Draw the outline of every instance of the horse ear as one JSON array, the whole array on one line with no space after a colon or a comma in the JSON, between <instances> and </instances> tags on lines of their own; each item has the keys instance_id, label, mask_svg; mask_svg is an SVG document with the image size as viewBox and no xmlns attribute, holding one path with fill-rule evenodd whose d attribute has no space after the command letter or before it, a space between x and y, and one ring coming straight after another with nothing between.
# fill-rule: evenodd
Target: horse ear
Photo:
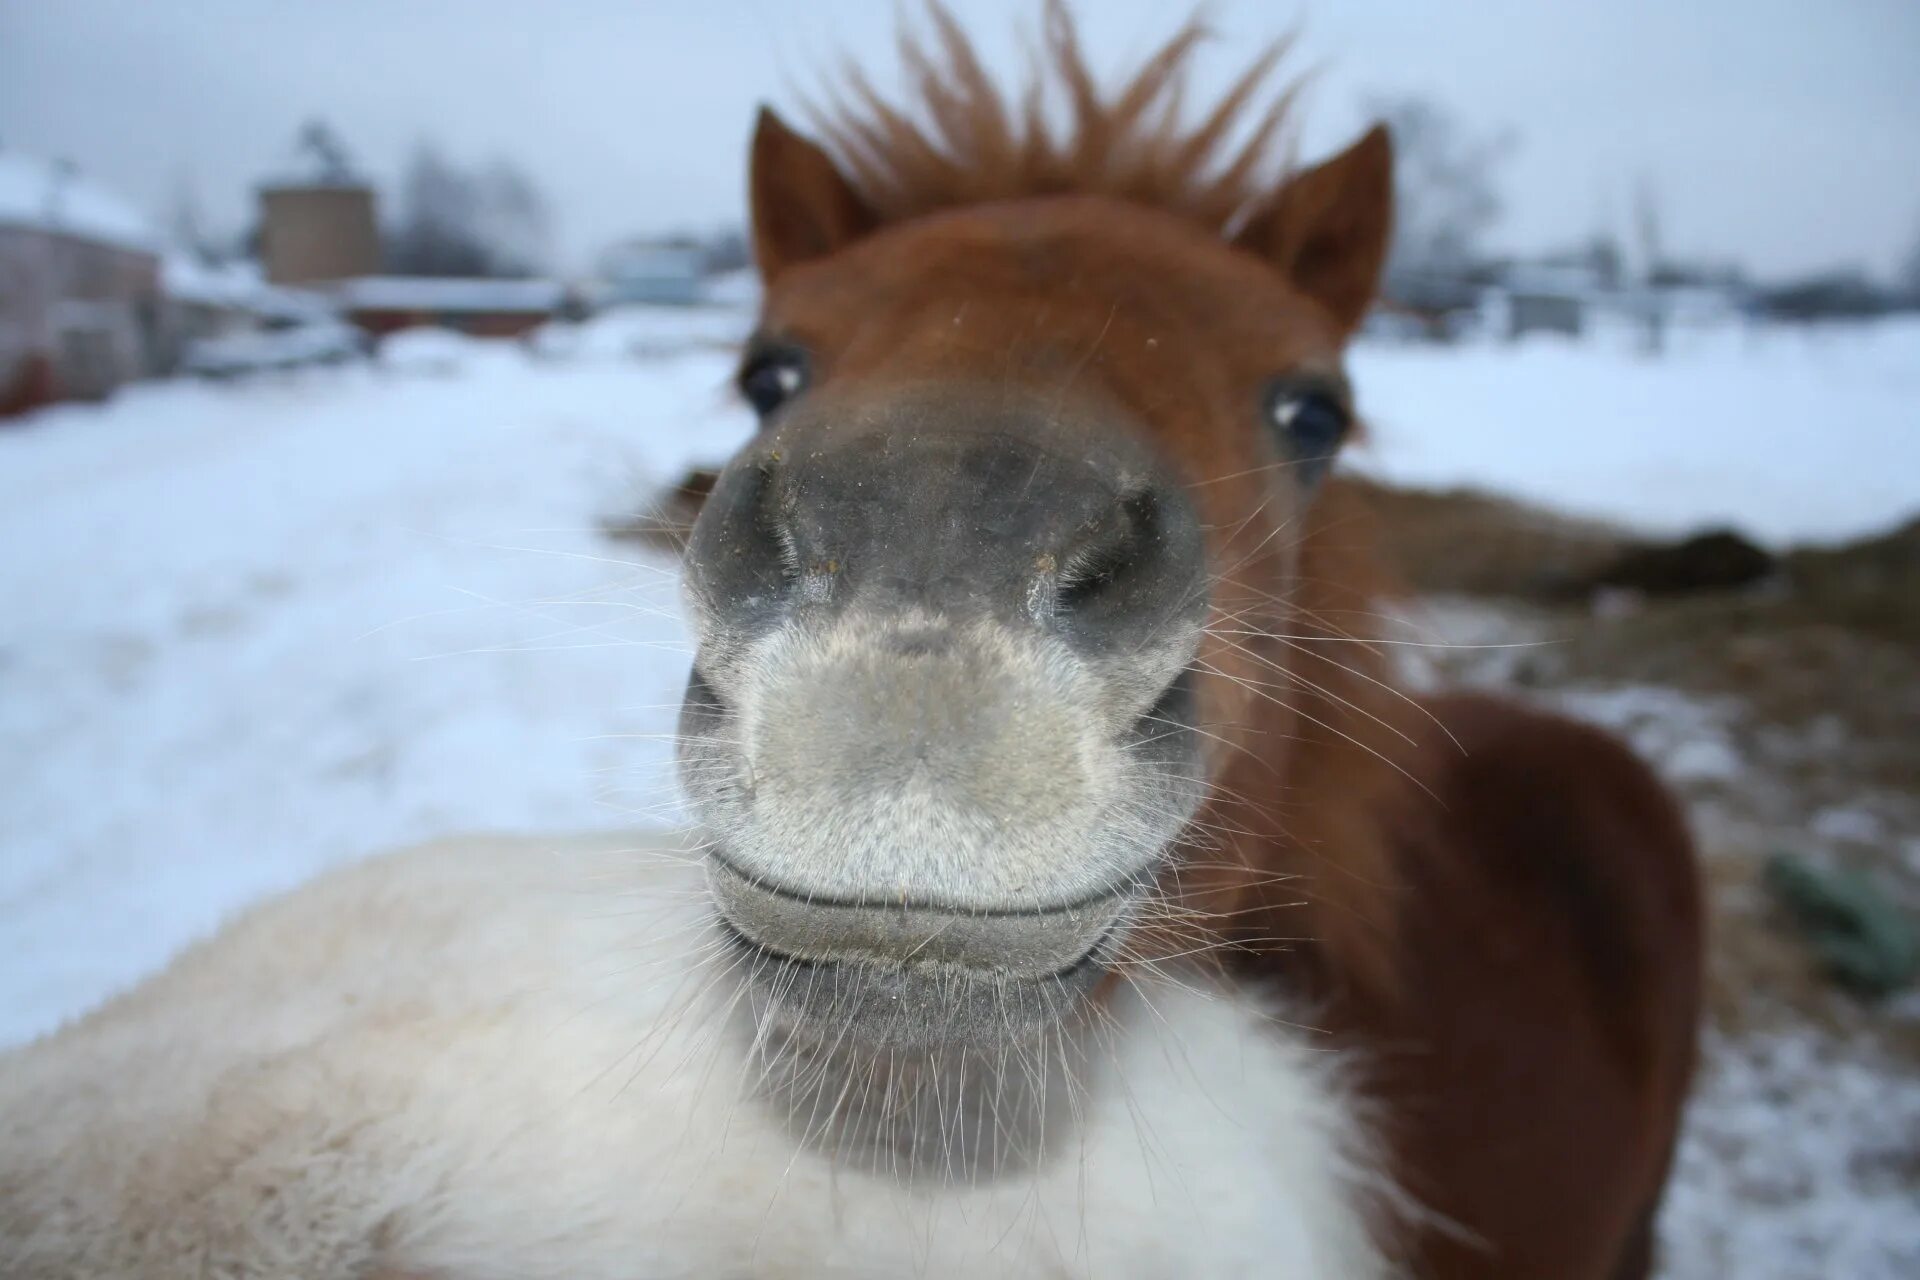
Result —
<instances>
[{"instance_id":1,"label":"horse ear","mask_svg":"<svg viewBox=\"0 0 1920 1280\"><path fill-rule=\"evenodd\" d=\"M1332 315L1345 334L1354 331L1374 298L1388 246L1392 221L1393 156L1390 135L1384 125L1376 124L1353 146L1328 161L1290 177L1235 237L1236 244L1269 260Z\"/></svg>"},{"instance_id":2,"label":"horse ear","mask_svg":"<svg viewBox=\"0 0 1920 1280\"><path fill-rule=\"evenodd\" d=\"M790 266L834 252L871 231L878 220L822 148L790 129L769 107L761 107L751 148L750 199L755 255L763 280L769 283Z\"/></svg>"}]
</instances>

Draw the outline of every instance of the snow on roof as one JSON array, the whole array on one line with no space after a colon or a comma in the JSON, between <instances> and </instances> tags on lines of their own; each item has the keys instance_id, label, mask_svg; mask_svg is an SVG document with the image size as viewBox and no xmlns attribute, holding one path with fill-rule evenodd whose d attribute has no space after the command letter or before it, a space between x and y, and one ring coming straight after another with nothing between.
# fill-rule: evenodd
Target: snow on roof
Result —
<instances>
[{"instance_id":1,"label":"snow on roof","mask_svg":"<svg viewBox=\"0 0 1920 1280\"><path fill-rule=\"evenodd\" d=\"M315 292L270 285L258 264L250 261L209 264L181 251L168 251L161 261L162 292L175 302L244 311L264 317L288 320L316 320L331 317L336 309L332 300Z\"/></svg>"},{"instance_id":2,"label":"snow on roof","mask_svg":"<svg viewBox=\"0 0 1920 1280\"><path fill-rule=\"evenodd\" d=\"M247 305L266 288L258 265L250 263L209 264L188 253L170 251L163 256L161 268L162 289L167 296L181 302L234 307Z\"/></svg>"},{"instance_id":3,"label":"snow on roof","mask_svg":"<svg viewBox=\"0 0 1920 1280\"><path fill-rule=\"evenodd\" d=\"M71 166L16 152L0 150L0 225L24 226L142 252L153 252L156 240L150 223L135 207L76 172Z\"/></svg>"},{"instance_id":4,"label":"snow on roof","mask_svg":"<svg viewBox=\"0 0 1920 1280\"><path fill-rule=\"evenodd\" d=\"M561 307L566 289L559 282L541 279L509 279L372 276L345 280L332 287L333 294L347 310L551 312Z\"/></svg>"}]
</instances>

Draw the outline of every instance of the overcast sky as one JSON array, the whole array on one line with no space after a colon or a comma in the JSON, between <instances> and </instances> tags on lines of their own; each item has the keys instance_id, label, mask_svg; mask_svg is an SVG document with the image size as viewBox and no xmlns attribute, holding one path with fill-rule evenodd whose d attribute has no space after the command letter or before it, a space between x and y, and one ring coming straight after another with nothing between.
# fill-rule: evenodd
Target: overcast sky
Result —
<instances>
[{"instance_id":1,"label":"overcast sky","mask_svg":"<svg viewBox=\"0 0 1920 1280\"><path fill-rule=\"evenodd\" d=\"M510 156L534 175L553 207L562 266L580 267L599 246L626 234L737 221L742 211L744 144L756 102L790 103L842 49L893 84L892 3L875 0L0 0L0 145L64 157L160 214L189 183L210 220L233 229L247 220L252 182L286 160L300 122L317 114L333 124L363 168L387 182L422 137L462 160ZM1220 0L1210 7L1219 33L1202 77L1217 85L1247 51L1298 19L1304 32L1296 67L1317 67L1303 135L1309 154L1336 147L1360 122L1358 103L1368 93L1415 91L1439 97L1476 129L1514 128L1520 140L1504 171L1508 208L1494 241L1526 250L1579 239L1605 223L1624 232L1635 182L1653 184L1673 251L1739 259L1770 275L1855 263L1887 272L1920 240L1920 0L1318 0ZM1079 5L1095 62L1109 70L1165 33L1183 7L1165 0L1104 0ZM950 0L1000 67L1017 68L1015 33L1038 8L1037 0Z\"/></svg>"}]
</instances>

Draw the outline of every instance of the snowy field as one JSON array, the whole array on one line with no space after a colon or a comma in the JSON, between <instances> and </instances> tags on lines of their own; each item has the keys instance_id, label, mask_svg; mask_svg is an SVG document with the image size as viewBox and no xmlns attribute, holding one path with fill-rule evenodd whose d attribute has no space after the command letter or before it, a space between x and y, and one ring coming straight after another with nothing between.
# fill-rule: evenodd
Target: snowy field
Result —
<instances>
[{"instance_id":1,"label":"snowy field","mask_svg":"<svg viewBox=\"0 0 1920 1280\"><path fill-rule=\"evenodd\" d=\"M1609 518L1659 534L1681 534L1710 524L1733 524L1763 543L1826 542L1883 530L1920 511L1920 318L1814 331L1730 328L1672 334L1667 357L1649 360L1633 355L1628 335L1610 335L1582 344L1542 337L1519 347L1450 348L1362 346L1352 355L1350 371L1373 429L1373 444L1360 465L1392 481L1433 487L1472 486L1499 491L1577 515Z\"/></svg>"},{"instance_id":2,"label":"snowy field","mask_svg":"<svg viewBox=\"0 0 1920 1280\"><path fill-rule=\"evenodd\" d=\"M402 340L389 363L222 385L138 386L101 407L61 407L0 431L0 956L0 1047L35 1036L134 981L243 904L374 848L460 829L561 830L672 816L668 739L688 660L671 569L600 536L596 526L652 484L731 451L751 425L728 400L726 339L746 328L739 313L656 314L547 335L533 351L419 335ZM1920 324L1813 334L1682 334L1669 358L1646 363L1604 343L1445 350L1373 345L1355 352L1352 371L1376 434L1362 465L1396 480L1479 484L1583 513L1670 529L1729 520L1772 542L1873 533L1920 508Z\"/></svg>"},{"instance_id":3,"label":"snowy field","mask_svg":"<svg viewBox=\"0 0 1920 1280\"><path fill-rule=\"evenodd\" d=\"M0 436L0 948L0 1043L30 1037L140 976L237 907L359 852L461 828L559 829L621 824L671 798L666 742L687 666L672 575L658 564L623 562L594 524L656 477L733 449L750 425L726 400L730 356L709 347L638 360L591 351L561 363L420 334L393 369L318 370L240 385L160 384L132 388L107 406L54 409Z\"/></svg>"}]
</instances>

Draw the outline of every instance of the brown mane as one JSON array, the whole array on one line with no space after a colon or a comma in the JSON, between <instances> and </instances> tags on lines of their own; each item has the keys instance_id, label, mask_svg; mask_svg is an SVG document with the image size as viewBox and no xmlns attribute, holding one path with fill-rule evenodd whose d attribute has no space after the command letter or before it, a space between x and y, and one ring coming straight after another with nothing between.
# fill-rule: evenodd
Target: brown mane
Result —
<instances>
[{"instance_id":1,"label":"brown mane","mask_svg":"<svg viewBox=\"0 0 1920 1280\"><path fill-rule=\"evenodd\" d=\"M929 0L931 44L902 27L899 44L911 101L891 104L856 66L845 69L846 94L813 114L832 151L861 197L882 222L903 221L941 210L1000 200L1066 194L1103 196L1174 213L1217 232L1228 232L1272 192L1283 173L1273 161L1299 85L1285 87L1261 107L1262 91L1291 42L1277 39L1256 56L1199 123L1183 121L1186 82L1196 53L1209 33L1198 18L1190 19L1110 91L1103 91L1089 67L1064 0L1048 0L1030 79L1016 98L989 77L968 37L938 0ZM1068 123L1063 131L1048 119L1056 99L1066 107Z\"/></svg>"}]
</instances>

